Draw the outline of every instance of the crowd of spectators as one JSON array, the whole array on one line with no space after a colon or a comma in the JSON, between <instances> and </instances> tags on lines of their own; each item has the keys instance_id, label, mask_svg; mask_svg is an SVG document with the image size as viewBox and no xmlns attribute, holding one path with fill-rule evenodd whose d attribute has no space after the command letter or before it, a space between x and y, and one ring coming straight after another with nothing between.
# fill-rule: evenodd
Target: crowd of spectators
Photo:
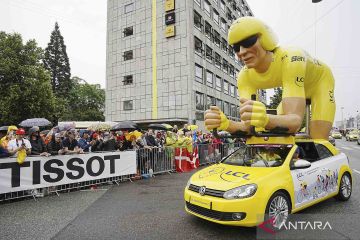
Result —
<instances>
[{"instance_id":1,"label":"crowd of spectators","mask_svg":"<svg viewBox=\"0 0 360 240\"><path fill-rule=\"evenodd\" d=\"M20 150L25 149L27 155L33 155L48 156L53 155L76 154L91 152L114 151L121 151L137 149L148 149L168 147L175 147L186 148L191 153L194 145L203 144L214 144L229 143L234 141L228 138L215 138L210 132L204 133L199 130L189 130L186 125L179 131L176 125L170 131L147 129L149 130L138 132L100 130L95 131L87 130L83 130L69 129L61 131L51 131L45 135L37 126L35 126L26 130L12 126L8 127L7 131L0 131L0 157L16 156Z\"/></svg>"}]
</instances>

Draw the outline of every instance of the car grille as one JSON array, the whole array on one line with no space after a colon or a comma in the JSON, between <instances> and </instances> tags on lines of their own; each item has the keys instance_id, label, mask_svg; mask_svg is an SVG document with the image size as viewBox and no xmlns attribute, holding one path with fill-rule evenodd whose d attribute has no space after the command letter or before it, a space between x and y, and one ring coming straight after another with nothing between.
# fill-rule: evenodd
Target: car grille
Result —
<instances>
[{"instance_id":1,"label":"car grille","mask_svg":"<svg viewBox=\"0 0 360 240\"><path fill-rule=\"evenodd\" d=\"M240 221L238 220L234 220L232 216L233 213L231 212L222 212L208 209L186 202L186 206L189 211L196 213L203 216L217 220L226 221ZM243 220L246 216L246 213L243 218Z\"/></svg>"},{"instance_id":2,"label":"car grille","mask_svg":"<svg viewBox=\"0 0 360 240\"><path fill-rule=\"evenodd\" d=\"M223 196L225 192L226 191L223 191L211 189L206 188L204 196L205 195L207 195L216 197L223 198ZM190 184L189 189L191 191L193 191L199 193L200 186L195 186L197 185Z\"/></svg>"}]
</instances>

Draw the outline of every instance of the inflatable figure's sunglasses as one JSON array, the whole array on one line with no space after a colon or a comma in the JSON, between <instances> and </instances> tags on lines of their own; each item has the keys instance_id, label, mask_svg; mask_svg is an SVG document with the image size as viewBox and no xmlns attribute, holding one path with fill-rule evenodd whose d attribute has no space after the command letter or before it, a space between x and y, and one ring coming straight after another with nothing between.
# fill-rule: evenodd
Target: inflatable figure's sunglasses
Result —
<instances>
[{"instance_id":1,"label":"inflatable figure's sunglasses","mask_svg":"<svg viewBox=\"0 0 360 240\"><path fill-rule=\"evenodd\" d=\"M256 42L258 38L258 36L257 35L253 35L243 40L238 42L233 45L233 48L235 52L239 52L241 46L245 48L249 48L253 46Z\"/></svg>"}]
</instances>

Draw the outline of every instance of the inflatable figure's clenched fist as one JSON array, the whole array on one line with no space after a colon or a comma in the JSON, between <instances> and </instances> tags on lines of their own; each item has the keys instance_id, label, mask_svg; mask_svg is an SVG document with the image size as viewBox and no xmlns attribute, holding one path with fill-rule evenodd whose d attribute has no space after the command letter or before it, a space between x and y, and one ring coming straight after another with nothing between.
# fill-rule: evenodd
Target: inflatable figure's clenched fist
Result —
<instances>
[{"instance_id":1,"label":"inflatable figure's clenched fist","mask_svg":"<svg viewBox=\"0 0 360 240\"><path fill-rule=\"evenodd\" d=\"M216 128L221 131L224 130L226 131L228 129L230 122L221 110L216 106L211 106L210 109L205 112L205 126L207 130L211 130L215 128Z\"/></svg>"},{"instance_id":2,"label":"inflatable figure's clenched fist","mask_svg":"<svg viewBox=\"0 0 360 240\"><path fill-rule=\"evenodd\" d=\"M264 104L258 101L254 101L243 98L241 98L240 101L241 105L240 112L240 116L242 121L245 121L245 124L248 125L254 126L258 128L265 128L269 121L269 117L266 112L266 108Z\"/></svg>"}]
</instances>

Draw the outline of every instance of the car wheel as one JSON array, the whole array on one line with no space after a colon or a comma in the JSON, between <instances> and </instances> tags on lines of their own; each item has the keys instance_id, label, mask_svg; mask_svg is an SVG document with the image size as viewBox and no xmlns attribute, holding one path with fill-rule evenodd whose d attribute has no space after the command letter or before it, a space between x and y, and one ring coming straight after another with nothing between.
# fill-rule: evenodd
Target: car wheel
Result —
<instances>
[{"instance_id":1,"label":"car wheel","mask_svg":"<svg viewBox=\"0 0 360 240\"><path fill-rule=\"evenodd\" d=\"M339 200L343 201L347 201L350 197L352 193L352 183L350 175L347 171L346 173L343 174L340 181L339 191L337 196L335 197Z\"/></svg>"},{"instance_id":2,"label":"car wheel","mask_svg":"<svg viewBox=\"0 0 360 240\"><path fill-rule=\"evenodd\" d=\"M289 215L291 211L291 206L290 201L285 193L281 192L276 192L276 193L272 195L272 196L268 202L266 209L265 215L266 217L265 221L271 219L273 219L273 227L276 229L280 229L281 225L285 223L289 217Z\"/></svg>"}]
</instances>

